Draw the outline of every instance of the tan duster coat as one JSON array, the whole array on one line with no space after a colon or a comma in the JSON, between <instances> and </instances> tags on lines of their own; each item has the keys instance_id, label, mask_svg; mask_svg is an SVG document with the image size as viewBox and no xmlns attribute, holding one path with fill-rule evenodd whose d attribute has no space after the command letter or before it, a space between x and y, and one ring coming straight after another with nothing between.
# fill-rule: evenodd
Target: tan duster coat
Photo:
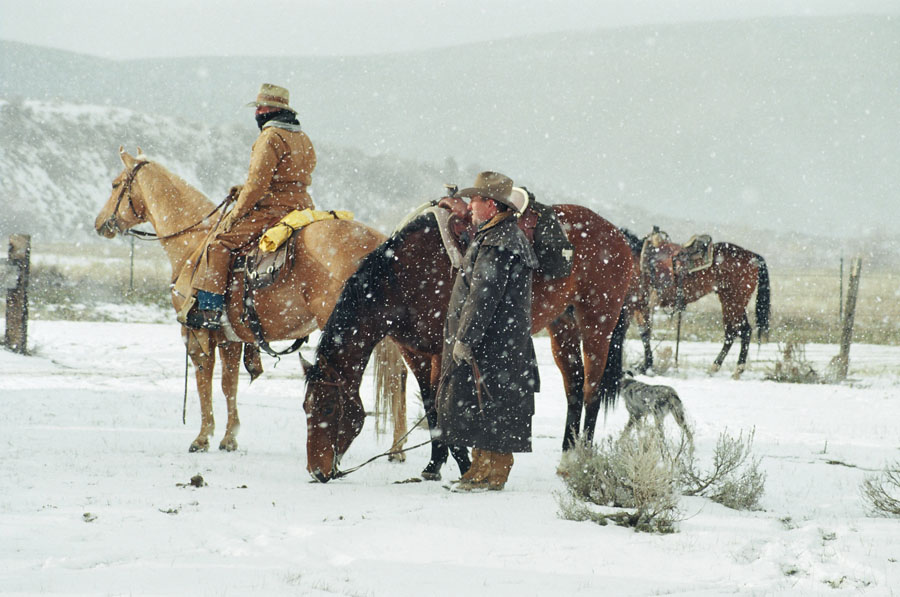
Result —
<instances>
[{"instance_id":1,"label":"tan duster coat","mask_svg":"<svg viewBox=\"0 0 900 597\"><path fill-rule=\"evenodd\" d=\"M270 121L264 127L252 148L248 176L230 213L223 219L201 258L192 287L221 295L225 293L232 252L258 239L264 231L292 211L315 207L307 191L316 162L316 155L311 142L299 126Z\"/></svg>"}]
</instances>

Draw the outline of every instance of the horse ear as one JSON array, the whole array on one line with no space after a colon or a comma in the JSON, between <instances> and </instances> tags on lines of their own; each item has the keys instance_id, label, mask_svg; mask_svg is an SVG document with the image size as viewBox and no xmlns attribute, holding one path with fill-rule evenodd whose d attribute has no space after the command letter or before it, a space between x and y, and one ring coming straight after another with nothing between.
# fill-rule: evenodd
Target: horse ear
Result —
<instances>
[{"instance_id":1,"label":"horse ear","mask_svg":"<svg viewBox=\"0 0 900 597\"><path fill-rule=\"evenodd\" d=\"M120 146L120 157L124 165L128 168L133 168L135 163L135 159L125 150L123 146Z\"/></svg>"},{"instance_id":2,"label":"horse ear","mask_svg":"<svg viewBox=\"0 0 900 597\"><path fill-rule=\"evenodd\" d=\"M144 157L144 153L141 147L139 146L137 146L137 157Z\"/></svg>"},{"instance_id":3,"label":"horse ear","mask_svg":"<svg viewBox=\"0 0 900 597\"><path fill-rule=\"evenodd\" d=\"M298 353L301 364L302 370L303 368L304 377L306 377L308 373L309 369L313 368L313 364L306 360L303 355Z\"/></svg>"}]
</instances>

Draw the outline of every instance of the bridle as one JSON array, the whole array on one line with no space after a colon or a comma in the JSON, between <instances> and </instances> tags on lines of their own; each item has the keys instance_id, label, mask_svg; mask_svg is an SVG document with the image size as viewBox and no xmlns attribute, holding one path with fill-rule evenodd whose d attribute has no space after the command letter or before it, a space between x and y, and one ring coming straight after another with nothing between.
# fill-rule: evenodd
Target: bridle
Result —
<instances>
[{"instance_id":1,"label":"bridle","mask_svg":"<svg viewBox=\"0 0 900 597\"><path fill-rule=\"evenodd\" d=\"M336 432L330 446L334 455L332 462L331 478L337 478L347 473L341 473L338 469L340 456L338 452L337 443L345 410L344 406L345 402L351 398L345 384L337 375L337 373L331 366L321 369L321 373L316 379L307 382L310 384L319 384L331 387L336 388L338 392L338 399L334 401L333 408L337 411L335 425ZM327 410L328 407L322 407L317 404L317 410ZM332 376L334 379L327 378Z\"/></svg>"},{"instance_id":2,"label":"bridle","mask_svg":"<svg viewBox=\"0 0 900 597\"><path fill-rule=\"evenodd\" d=\"M115 206L109 219L107 220L106 225L118 228L116 215L127 192L128 205L132 213L137 220L143 221L144 217L138 213L134 206L132 198L132 187L137 174L141 168L149 163L148 161L138 161L128 173L124 181L120 183L114 183L113 188L117 186L121 185ZM131 230L127 230L122 233L127 235Z\"/></svg>"},{"instance_id":3,"label":"bridle","mask_svg":"<svg viewBox=\"0 0 900 597\"><path fill-rule=\"evenodd\" d=\"M119 229L118 225L117 214L124 198L127 198L128 206L135 218L140 222L146 221L145 215L137 212L134 205L132 188L138 172L143 167L151 162L145 160L136 161L134 166L128 173L124 181L114 184L113 188L121 185L115 206L110 217L104 225L111 228ZM211 211L196 222L181 230L173 233L161 236L155 233L136 230L130 228L120 232L124 235L131 236L143 240L163 240L179 236L194 229L233 200L233 196L229 194L226 198Z\"/></svg>"}]
</instances>

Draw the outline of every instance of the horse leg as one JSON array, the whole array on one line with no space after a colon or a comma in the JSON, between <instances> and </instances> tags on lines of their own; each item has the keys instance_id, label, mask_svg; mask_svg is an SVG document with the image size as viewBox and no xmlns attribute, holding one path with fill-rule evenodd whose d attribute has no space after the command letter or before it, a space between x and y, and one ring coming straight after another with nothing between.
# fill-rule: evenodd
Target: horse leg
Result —
<instances>
[{"instance_id":1,"label":"horse leg","mask_svg":"<svg viewBox=\"0 0 900 597\"><path fill-rule=\"evenodd\" d=\"M652 328L651 312L646 305L635 312L635 318L638 322L640 330L640 337L644 352L644 357L643 364L638 369L639 373L645 373L653 367L653 357L651 344Z\"/></svg>"},{"instance_id":2,"label":"horse leg","mask_svg":"<svg viewBox=\"0 0 900 597\"><path fill-rule=\"evenodd\" d=\"M745 312L740 327L740 337L741 343L737 366L732 379L738 379L745 369L745 365L749 350L752 331L749 321Z\"/></svg>"},{"instance_id":3,"label":"horse leg","mask_svg":"<svg viewBox=\"0 0 900 597\"><path fill-rule=\"evenodd\" d=\"M239 372L239 367L243 345L236 342L227 342L219 345L219 354L222 364L222 373L221 386L227 402L227 412L228 416L225 434L219 445L219 450L232 451L237 450L238 444L236 439L240 426L237 404L237 395Z\"/></svg>"},{"instance_id":4,"label":"horse leg","mask_svg":"<svg viewBox=\"0 0 900 597\"><path fill-rule=\"evenodd\" d=\"M548 326L554 360L562 375L567 402L567 412L562 447L563 451L571 449L580 431L582 406L584 402L584 368L580 350L581 346L581 337L573 315L567 311Z\"/></svg>"},{"instance_id":5,"label":"horse leg","mask_svg":"<svg viewBox=\"0 0 900 597\"><path fill-rule=\"evenodd\" d=\"M737 330L731 325L726 323L725 328L725 337L723 347L710 368L709 373L713 374L719 371L730 349L737 334Z\"/></svg>"},{"instance_id":6,"label":"horse leg","mask_svg":"<svg viewBox=\"0 0 900 597\"><path fill-rule=\"evenodd\" d=\"M406 441L404 436L408 433L407 424L407 412L406 393L405 392L396 392L392 399L392 423L394 430L392 448L401 450ZM405 452L398 452L395 454L391 454L388 459L395 462L405 462L406 458ZM405 366L400 375L400 384L405 388L407 377Z\"/></svg>"},{"instance_id":7,"label":"horse leg","mask_svg":"<svg viewBox=\"0 0 900 597\"><path fill-rule=\"evenodd\" d=\"M614 404L618 389L618 384L621 373L621 361L619 361L619 372L607 371L607 361L610 354L611 346L616 345L616 349L621 351L627 326L627 312L621 308L621 300L616 309L598 304L589 305L589 309L577 308L576 315L583 341L585 385L584 390L585 402L585 414L584 431L586 441L592 442L600 407L604 406L604 412ZM617 313L619 317L602 316L603 313ZM621 358L621 352L617 355Z\"/></svg>"},{"instance_id":8,"label":"horse leg","mask_svg":"<svg viewBox=\"0 0 900 597\"><path fill-rule=\"evenodd\" d=\"M407 355L407 361L415 376L419 386L431 439L431 455L428 463L421 473L422 478L426 480L441 480L440 470L448 458L449 450L446 444L436 437L435 432L437 428L437 414L435 402L437 381L440 370L440 354L436 355ZM469 468L468 455L464 447L462 448L464 459L460 462L458 451L453 454L463 473Z\"/></svg>"},{"instance_id":9,"label":"horse leg","mask_svg":"<svg viewBox=\"0 0 900 597\"><path fill-rule=\"evenodd\" d=\"M208 332L191 330L187 332L187 350L195 368L195 375L200 405L201 425L199 434L191 444L189 450L190 452L207 451L209 447L209 438L214 434L215 424L212 403L212 380L215 361L215 345L211 342Z\"/></svg>"}]
</instances>

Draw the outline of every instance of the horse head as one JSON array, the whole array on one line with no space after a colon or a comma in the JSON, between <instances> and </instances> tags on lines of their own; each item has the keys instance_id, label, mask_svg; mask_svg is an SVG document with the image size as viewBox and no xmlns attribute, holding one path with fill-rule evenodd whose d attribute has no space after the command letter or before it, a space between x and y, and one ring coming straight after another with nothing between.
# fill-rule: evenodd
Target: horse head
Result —
<instances>
[{"instance_id":1,"label":"horse head","mask_svg":"<svg viewBox=\"0 0 900 597\"><path fill-rule=\"evenodd\" d=\"M138 151L139 157L135 158L129 154L120 146L119 150L121 159L125 167L119 175L113 180L111 194L95 220L95 229L99 235L109 238L114 238L118 233L122 233L137 225L146 221L146 208L139 188L135 188L135 180L138 172L141 168L149 163L141 154L140 147Z\"/></svg>"},{"instance_id":2,"label":"horse head","mask_svg":"<svg viewBox=\"0 0 900 597\"><path fill-rule=\"evenodd\" d=\"M307 470L315 480L324 483L337 476L340 459L362 430L365 414L361 401L358 397L354 397L332 369L325 367L320 363L314 366L304 363L307 385L304 407L307 419Z\"/></svg>"}]
</instances>

